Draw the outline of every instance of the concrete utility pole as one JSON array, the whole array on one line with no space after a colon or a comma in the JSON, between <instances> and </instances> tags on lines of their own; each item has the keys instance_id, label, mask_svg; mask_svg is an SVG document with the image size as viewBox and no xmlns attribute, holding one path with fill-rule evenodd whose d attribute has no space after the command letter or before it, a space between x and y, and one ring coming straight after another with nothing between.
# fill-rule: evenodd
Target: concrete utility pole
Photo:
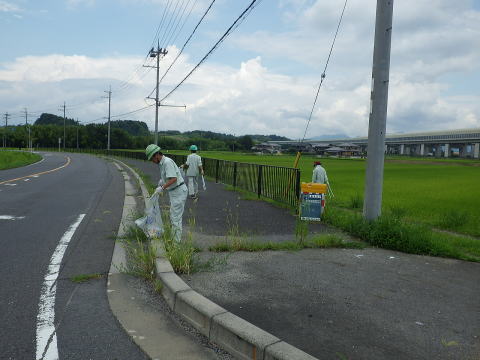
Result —
<instances>
[{"instance_id":1,"label":"concrete utility pole","mask_svg":"<svg viewBox=\"0 0 480 360\"><path fill-rule=\"evenodd\" d=\"M66 139L66 105L64 101L63 108L63 114L64 124L64 128L63 145L63 149L65 149Z\"/></svg>"},{"instance_id":2,"label":"concrete utility pole","mask_svg":"<svg viewBox=\"0 0 480 360\"><path fill-rule=\"evenodd\" d=\"M374 52L373 57L372 81L367 156L367 162L363 216L368 220L373 220L379 217L381 213L384 164L385 138L387 111L389 77L391 42L393 7L393 0L377 0L376 18Z\"/></svg>"},{"instance_id":3,"label":"concrete utility pole","mask_svg":"<svg viewBox=\"0 0 480 360\"><path fill-rule=\"evenodd\" d=\"M76 139L77 141L76 140L77 149L79 149L79 122L77 117L76 135Z\"/></svg>"},{"instance_id":4,"label":"concrete utility pole","mask_svg":"<svg viewBox=\"0 0 480 360\"><path fill-rule=\"evenodd\" d=\"M4 115L5 119L5 131L3 137L3 146L4 148L7 147L7 135L8 119L10 116L10 115L7 111Z\"/></svg>"},{"instance_id":5,"label":"concrete utility pole","mask_svg":"<svg viewBox=\"0 0 480 360\"><path fill-rule=\"evenodd\" d=\"M111 130L110 132L111 108L111 96L112 92L111 89L111 85L109 88L109 91L105 91L103 92L108 93L108 100L109 98L108 105L109 103L108 110L108 132L107 139L108 137L107 144L107 150L110 150L110 142L111 136L110 138Z\"/></svg>"},{"instance_id":6,"label":"concrete utility pole","mask_svg":"<svg viewBox=\"0 0 480 360\"><path fill-rule=\"evenodd\" d=\"M28 143L27 147L30 149L32 148L31 141L31 129L28 123L28 113L27 108L24 108L25 118L25 122L28 132Z\"/></svg>"},{"instance_id":7,"label":"concrete utility pole","mask_svg":"<svg viewBox=\"0 0 480 360\"><path fill-rule=\"evenodd\" d=\"M160 105L159 102L159 67L160 55L166 56L165 55L169 52L165 49L159 48L159 44L157 41L157 48L156 52L153 47L149 53L150 57L155 58L156 56L156 88L155 105L156 103L155 110L155 129L154 142L157 146L158 144L158 109ZM151 66L147 66L143 65L146 67L153 67Z\"/></svg>"}]
</instances>

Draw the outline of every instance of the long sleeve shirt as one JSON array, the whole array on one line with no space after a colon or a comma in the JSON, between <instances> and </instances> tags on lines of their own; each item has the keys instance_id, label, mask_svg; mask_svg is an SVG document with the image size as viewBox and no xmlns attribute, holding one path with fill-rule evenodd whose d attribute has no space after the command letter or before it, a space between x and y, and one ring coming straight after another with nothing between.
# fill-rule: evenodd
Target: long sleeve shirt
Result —
<instances>
[{"instance_id":1,"label":"long sleeve shirt","mask_svg":"<svg viewBox=\"0 0 480 360\"><path fill-rule=\"evenodd\" d=\"M186 171L186 176L198 176L199 174L199 169L202 165L201 157L195 153L193 153L187 156L186 164L189 166L188 167Z\"/></svg>"},{"instance_id":2,"label":"long sleeve shirt","mask_svg":"<svg viewBox=\"0 0 480 360\"><path fill-rule=\"evenodd\" d=\"M312 178L312 183L328 184L328 179L326 171L321 165L318 165L314 168Z\"/></svg>"}]
</instances>

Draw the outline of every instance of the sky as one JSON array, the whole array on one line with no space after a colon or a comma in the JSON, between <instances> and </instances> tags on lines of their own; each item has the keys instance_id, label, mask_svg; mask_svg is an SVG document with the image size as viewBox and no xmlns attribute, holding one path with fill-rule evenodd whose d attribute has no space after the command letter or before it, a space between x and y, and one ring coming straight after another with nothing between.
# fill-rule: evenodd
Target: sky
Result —
<instances>
[{"instance_id":1,"label":"sky","mask_svg":"<svg viewBox=\"0 0 480 360\"><path fill-rule=\"evenodd\" d=\"M25 108L28 122L34 122L43 111L62 116L65 102L67 117L77 119L81 123L104 123L108 114L108 92L111 86L111 120L141 120L154 130L155 110L154 103L156 78L155 59L148 56L149 50L157 43L169 52L160 59L159 99L169 94L203 58L252 1L248 0L216 0L171 69L167 71L213 0L0 0L0 124L4 125L5 113L10 113L9 124L25 124ZM252 134L275 134L295 139L303 136L345 0L258 0L253 9L196 70L160 104L158 119L159 130L207 130L237 135ZM394 6L387 127L388 134L480 127L480 0L396 0ZM307 138L338 135L352 137L367 135L375 21L376 0L348 0L344 15L307 133Z\"/></svg>"}]
</instances>

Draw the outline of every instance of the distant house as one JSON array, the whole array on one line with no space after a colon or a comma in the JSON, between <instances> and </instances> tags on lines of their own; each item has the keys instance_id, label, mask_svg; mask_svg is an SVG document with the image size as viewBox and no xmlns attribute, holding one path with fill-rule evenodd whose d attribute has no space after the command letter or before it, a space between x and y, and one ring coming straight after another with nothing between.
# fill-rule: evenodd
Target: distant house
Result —
<instances>
[{"instance_id":1,"label":"distant house","mask_svg":"<svg viewBox=\"0 0 480 360\"><path fill-rule=\"evenodd\" d=\"M361 150L360 146L350 143L343 143L335 145L343 150L340 156L357 156L361 155Z\"/></svg>"},{"instance_id":2,"label":"distant house","mask_svg":"<svg viewBox=\"0 0 480 360\"><path fill-rule=\"evenodd\" d=\"M317 143L312 146L314 152L320 155L324 155L325 154L325 150L332 146L331 144L325 143Z\"/></svg>"},{"instance_id":3,"label":"distant house","mask_svg":"<svg viewBox=\"0 0 480 360\"><path fill-rule=\"evenodd\" d=\"M287 146L288 151L298 152L313 153L314 151L312 144L304 142L297 142L295 143L289 143Z\"/></svg>"},{"instance_id":4,"label":"distant house","mask_svg":"<svg viewBox=\"0 0 480 360\"><path fill-rule=\"evenodd\" d=\"M281 149L281 146L277 144L269 143L259 143L261 144L257 144L251 148L252 151L266 153L274 154L275 153L279 153Z\"/></svg>"}]
</instances>

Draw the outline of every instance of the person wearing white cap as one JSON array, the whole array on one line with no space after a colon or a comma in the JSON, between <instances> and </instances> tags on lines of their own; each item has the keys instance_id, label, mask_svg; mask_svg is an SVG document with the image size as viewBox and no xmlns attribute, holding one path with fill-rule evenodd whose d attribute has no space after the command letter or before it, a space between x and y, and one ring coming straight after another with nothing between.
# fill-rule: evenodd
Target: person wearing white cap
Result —
<instances>
[{"instance_id":1,"label":"person wearing white cap","mask_svg":"<svg viewBox=\"0 0 480 360\"><path fill-rule=\"evenodd\" d=\"M161 194L164 190L168 192L170 203L170 219L172 228L173 238L175 241L180 242L182 234L182 219L188 191L181 174L180 170L173 160L163 155L159 146L154 144L147 145L147 147L145 152L148 160L153 162L159 165L160 176L159 187L156 188L155 193Z\"/></svg>"},{"instance_id":2,"label":"person wearing white cap","mask_svg":"<svg viewBox=\"0 0 480 360\"><path fill-rule=\"evenodd\" d=\"M186 169L186 173L188 188L189 196L193 199L197 199L198 195L198 178L199 174L204 175L204 171L203 170L201 157L196 153L198 149L196 145L191 145L190 148L191 154L187 156L186 163L182 166Z\"/></svg>"}]
</instances>

